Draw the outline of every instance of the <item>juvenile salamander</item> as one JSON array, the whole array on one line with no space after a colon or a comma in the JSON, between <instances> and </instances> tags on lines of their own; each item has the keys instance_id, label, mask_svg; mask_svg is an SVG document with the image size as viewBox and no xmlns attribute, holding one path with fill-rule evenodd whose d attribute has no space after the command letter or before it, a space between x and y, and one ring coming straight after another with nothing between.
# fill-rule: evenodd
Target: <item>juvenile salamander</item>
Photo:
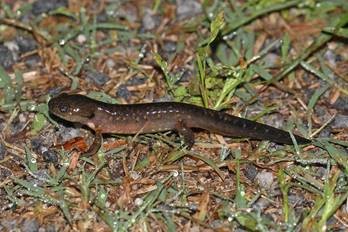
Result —
<instances>
[{"instance_id":1,"label":"juvenile salamander","mask_svg":"<svg viewBox=\"0 0 348 232\"><path fill-rule=\"evenodd\" d=\"M194 135L191 128L201 128L217 134L234 137L247 137L259 140L269 140L277 143L286 144L292 144L292 140L288 132L263 124L252 121L227 114L223 112L183 103L171 102L136 104L124 105L104 103L79 94L68 94L64 93L51 99L48 104L50 113L67 121L80 123L87 126L95 131L96 138L93 144L87 153L89 155L96 153L101 144L101 134L107 133L124 134L151 133L174 130L183 137L185 143L190 149L194 142ZM295 135L296 142L300 144L311 143L308 139Z\"/></svg>"}]
</instances>

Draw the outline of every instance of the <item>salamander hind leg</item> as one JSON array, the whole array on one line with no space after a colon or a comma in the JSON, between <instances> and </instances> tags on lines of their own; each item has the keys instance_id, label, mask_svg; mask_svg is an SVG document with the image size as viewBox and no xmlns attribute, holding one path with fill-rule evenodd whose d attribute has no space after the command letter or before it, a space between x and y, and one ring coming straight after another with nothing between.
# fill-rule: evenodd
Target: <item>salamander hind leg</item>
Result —
<instances>
[{"instance_id":1,"label":"salamander hind leg","mask_svg":"<svg viewBox=\"0 0 348 232\"><path fill-rule=\"evenodd\" d=\"M95 138L92 144L87 151L83 153L83 157L88 157L93 155L97 153L101 146L102 142L102 134L98 132L95 133Z\"/></svg>"},{"instance_id":2,"label":"salamander hind leg","mask_svg":"<svg viewBox=\"0 0 348 232\"><path fill-rule=\"evenodd\" d=\"M175 129L179 135L179 136L183 138L184 145L185 145L187 149L191 149L194 144L194 134L192 130L188 127L186 125L184 122L185 121L178 121L175 126Z\"/></svg>"}]
</instances>

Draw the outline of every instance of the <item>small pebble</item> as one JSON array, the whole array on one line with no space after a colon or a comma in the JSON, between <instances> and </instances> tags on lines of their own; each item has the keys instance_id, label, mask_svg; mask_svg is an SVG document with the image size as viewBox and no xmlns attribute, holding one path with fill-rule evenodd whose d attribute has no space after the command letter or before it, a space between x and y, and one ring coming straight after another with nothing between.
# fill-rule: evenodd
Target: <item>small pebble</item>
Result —
<instances>
[{"instance_id":1,"label":"small pebble","mask_svg":"<svg viewBox=\"0 0 348 232\"><path fill-rule=\"evenodd\" d=\"M252 164L248 164L245 166L245 170L244 175L251 181L253 181L257 175L258 173L258 171L256 167Z\"/></svg>"},{"instance_id":2,"label":"small pebble","mask_svg":"<svg viewBox=\"0 0 348 232\"><path fill-rule=\"evenodd\" d=\"M30 56L25 59L25 63L28 68L30 69L37 68L41 63L41 57L37 55L32 55Z\"/></svg>"},{"instance_id":3,"label":"small pebble","mask_svg":"<svg viewBox=\"0 0 348 232\"><path fill-rule=\"evenodd\" d=\"M142 26L141 30L146 31L152 30L159 26L160 22L160 17L153 12L152 10L148 9L146 9L142 20Z\"/></svg>"},{"instance_id":4,"label":"small pebble","mask_svg":"<svg viewBox=\"0 0 348 232\"><path fill-rule=\"evenodd\" d=\"M260 211L263 211L264 210L271 205L270 201L264 198L260 198L253 204L252 208L256 209Z\"/></svg>"},{"instance_id":5,"label":"small pebble","mask_svg":"<svg viewBox=\"0 0 348 232\"><path fill-rule=\"evenodd\" d=\"M108 16L106 12L107 11L103 11L98 14L97 15L97 22L100 22L98 23L103 22L107 22L108 20ZM96 2L98 2L97 0Z\"/></svg>"},{"instance_id":6,"label":"small pebble","mask_svg":"<svg viewBox=\"0 0 348 232\"><path fill-rule=\"evenodd\" d=\"M336 129L337 128L343 128L348 129L348 115L338 114L337 114L333 122L332 123L331 127Z\"/></svg>"},{"instance_id":7,"label":"small pebble","mask_svg":"<svg viewBox=\"0 0 348 232\"><path fill-rule=\"evenodd\" d=\"M6 69L11 68L14 63L15 62L14 57L10 49L7 47L3 45L0 45L0 65L2 66Z\"/></svg>"},{"instance_id":8,"label":"small pebble","mask_svg":"<svg viewBox=\"0 0 348 232\"><path fill-rule=\"evenodd\" d=\"M266 53L264 60L266 68L267 67L274 67L280 64L280 56L274 53L268 53L267 55Z\"/></svg>"},{"instance_id":9,"label":"small pebble","mask_svg":"<svg viewBox=\"0 0 348 232\"><path fill-rule=\"evenodd\" d=\"M143 199L139 198L136 198L134 202L136 206L141 206L143 203Z\"/></svg>"},{"instance_id":10,"label":"small pebble","mask_svg":"<svg viewBox=\"0 0 348 232\"><path fill-rule=\"evenodd\" d=\"M339 110L346 111L348 112L348 96L343 96L343 95L339 97L336 101L333 106L337 109Z\"/></svg>"},{"instance_id":11,"label":"small pebble","mask_svg":"<svg viewBox=\"0 0 348 232\"><path fill-rule=\"evenodd\" d=\"M165 41L163 45L163 51L170 53L174 53L176 51L177 47L177 43L172 41Z\"/></svg>"},{"instance_id":12,"label":"small pebble","mask_svg":"<svg viewBox=\"0 0 348 232\"><path fill-rule=\"evenodd\" d=\"M37 232L39 229L39 224L37 220L33 218L27 219L26 218L21 227L22 231L29 232Z\"/></svg>"},{"instance_id":13,"label":"small pebble","mask_svg":"<svg viewBox=\"0 0 348 232\"><path fill-rule=\"evenodd\" d=\"M13 175L12 171L10 169L6 168L0 166L0 181L3 181L7 178Z\"/></svg>"},{"instance_id":14,"label":"small pebble","mask_svg":"<svg viewBox=\"0 0 348 232\"><path fill-rule=\"evenodd\" d=\"M26 36L17 36L15 39L15 40L18 45L18 49L20 54L26 53L34 50L37 49L37 43L32 37Z\"/></svg>"},{"instance_id":15,"label":"small pebble","mask_svg":"<svg viewBox=\"0 0 348 232\"><path fill-rule=\"evenodd\" d=\"M76 37L78 38L76 39L78 43L82 44L86 42L87 40L86 36L84 34L80 34Z\"/></svg>"},{"instance_id":16,"label":"small pebble","mask_svg":"<svg viewBox=\"0 0 348 232\"><path fill-rule=\"evenodd\" d=\"M263 171L259 173L258 173L255 178L260 187L266 189L266 190L270 190L274 181L274 177L272 172Z\"/></svg>"},{"instance_id":17,"label":"small pebble","mask_svg":"<svg viewBox=\"0 0 348 232\"><path fill-rule=\"evenodd\" d=\"M1 141L0 144L0 160L3 160L5 157L7 151L5 146Z\"/></svg>"},{"instance_id":18,"label":"small pebble","mask_svg":"<svg viewBox=\"0 0 348 232\"><path fill-rule=\"evenodd\" d=\"M116 64L114 60L109 58L109 59L106 60L106 65L109 69L113 69L114 68Z\"/></svg>"},{"instance_id":19,"label":"small pebble","mask_svg":"<svg viewBox=\"0 0 348 232\"><path fill-rule=\"evenodd\" d=\"M42 153L43 159L45 162L50 163L57 164L58 162L58 155L56 151L49 149L51 150L48 150Z\"/></svg>"},{"instance_id":20,"label":"small pebble","mask_svg":"<svg viewBox=\"0 0 348 232\"><path fill-rule=\"evenodd\" d=\"M119 86L116 92L116 96L122 98L126 100L130 99L130 98L132 95L130 91L128 89L126 85L123 84Z\"/></svg>"},{"instance_id":21,"label":"small pebble","mask_svg":"<svg viewBox=\"0 0 348 232\"><path fill-rule=\"evenodd\" d=\"M202 11L202 4L197 1L193 0L176 0L176 7L177 5L176 11L176 15L179 20L180 20L193 17L194 16L201 13Z\"/></svg>"},{"instance_id":22,"label":"small pebble","mask_svg":"<svg viewBox=\"0 0 348 232\"><path fill-rule=\"evenodd\" d=\"M103 86L106 82L110 80L110 77L103 73L96 70L91 69L87 69L85 72L86 76L86 79L91 82L99 86Z\"/></svg>"},{"instance_id":23,"label":"small pebble","mask_svg":"<svg viewBox=\"0 0 348 232\"><path fill-rule=\"evenodd\" d=\"M126 85L131 86L137 85L141 85L146 83L147 78L142 76L134 76L133 78L129 79L126 83Z\"/></svg>"},{"instance_id":24,"label":"small pebble","mask_svg":"<svg viewBox=\"0 0 348 232\"><path fill-rule=\"evenodd\" d=\"M324 58L329 62L327 63L331 63L329 64L334 67L336 66L336 62L339 61L339 57L335 54L333 50L328 49L324 54Z\"/></svg>"}]
</instances>

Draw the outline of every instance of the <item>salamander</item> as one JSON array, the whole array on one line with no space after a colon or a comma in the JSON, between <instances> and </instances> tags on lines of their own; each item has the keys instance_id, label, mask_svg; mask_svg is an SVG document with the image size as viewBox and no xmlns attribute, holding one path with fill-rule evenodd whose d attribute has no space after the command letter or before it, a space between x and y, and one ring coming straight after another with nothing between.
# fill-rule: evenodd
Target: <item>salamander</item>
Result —
<instances>
[{"instance_id":1,"label":"salamander","mask_svg":"<svg viewBox=\"0 0 348 232\"><path fill-rule=\"evenodd\" d=\"M58 96L53 98L48 102L49 112L55 116L70 122L76 122L87 126L95 132L96 139L87 152L87 156L97 152L101 145L102 135L106 133L123 134L153 133L174 130L181 136L189 149L194 143L194 134L191 128L198 128L226 136L233 137L246 137L259 140L268 140L282 144L294 144L288 132L263 124L227 114L227 113L189 104L176 102L167 102L136 104L110 104L92 99L83 95L62 93ZM300 136L294 135L297 143L302 144L310 143L311 141Z\"/></svg>"}]
</instances>

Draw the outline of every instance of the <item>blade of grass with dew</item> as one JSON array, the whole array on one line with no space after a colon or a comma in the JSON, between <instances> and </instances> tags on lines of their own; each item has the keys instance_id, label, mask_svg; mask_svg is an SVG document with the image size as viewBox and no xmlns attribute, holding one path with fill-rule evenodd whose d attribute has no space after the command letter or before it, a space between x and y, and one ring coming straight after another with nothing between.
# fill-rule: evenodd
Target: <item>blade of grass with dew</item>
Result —
<instances>
[{"instance_id":1,"label":"blade of grass with dew","mask_svg":"<svg viewBox=\"0 0 348 232\"><path fill-rule=\"evenodd\" d=\"M209 106L208 91L206 85L206 63L205 61L207 57L206 49L202 48L199 48L197 53L196 54L196 63L198 70L199 86L200 92L204 106L207 107Z\"/></svg>"},{"instance_id":2,"label":"blade of grass with dew","mask_svg":"<svg viewBox=\"0 0 348 232\"><path fill-rule=\"evenodd\" d=\"M303 61L307 59L310 55L316 51L324 44L331 40L332 36L330 35L325 34L321 34L309 47L305 49L303 53L302 53L296 58L291 62L284 67L272 80L267 83L269 85L275 83L279 81L291 72ZM330 26L336 28L336 31L337 30L343 26L348 22L348 14L344 14L336 17L332 20L329 22Z\"/></svg>"},{"instance_id":3,"label":"blade of grass with dew","mask_svg":"<svg viewBox=\"0 0 348 232\"><path fill-rule=\"evenodd\" d=\"M333 171L335 172L330 175L328 175L329 178L326 185L325 184L324 192L324 196L325 202L321 215L321 217L318 223L318 228L323 229L322 231L326 231L326 223L337 210L347 199L348 195L348 191L342 194L335 194L335 190L337 185L338 179L341 173L338 169Z\"/></svg>"},{"instance_id":4,"label":"blade of grass with dew","mask_svg":"<svg viewBox=\"0 0 348 232\"><path fill-rule=\"evenodd\" d=\"M81 67L84 62L82 58L81 58L79 53L76 49L71 46L67 44L63 46L64 52L65 54L69 56L73 59L75 63L75 67L73 73L72 71L72 75L75 75L79 73Z\"/></svg>"},{"instance_id":5,"label":"blade of grass with dew","mask_svg":"<svg viewBox=\"0 0 348 232\"><path fill-rule=\"evenodd\" d=\"M15 73L15 84L16 82L15 91L15 99L16 103L19 103L21 99L22 95L22 90L24 82L22 73L18 70L16 68Z\"/></svg>"},{"instance_id":6,"label":"blade of grass with dew","mask_svg":"<svg viewBox=\"0 0 348 232\"><path fill-rule=\"evenodd\" d=\"M120 227L122 228L123 223L120 219L119 214L116 212L110 212L106 204L108 195L107 191L102 187L98 188L98 189L96 198L94 202L95 206L96 206L101 210L96 210L96 212L99 216L112 230L113 231L120 231Z\"/></svg>"},{"instance_id":7,"label":"blade of grass with dew","mask_svg":"<svg viewBox=\"0 0 348 232\"><path fill-rule=\"evenodd\" d=\"M325 27L323 30L323 32L329 33L334 35L338 37L342 37L347 39L348 37L348 29L344 28L341 28L337 30L335 28L331 27Z\"/></svg>"},{"instance_id":8,"label":"blade of grass with dew","mask_svg":"<svg viewBox=\"0 0 348 232\"><path fill-rule=\"evenodd\" d=\"M329 85L325 85L318 89L317 89L311 97L308 104L307 109L307 118L309 126L309 133L312 134L312 115L314 111L314 108L316 104L322 95L328 90L330 86Z\"/></svg>"},{"instance_id":9,"label":"blade of grass with dew","mask_svg":"<svg viewBox=\"0 0 348 232\"><path fill-rule=\"evenodd\" d=\"M15 207L18 206L24 206L26 202L24 200L17 198L14 190L15 188L11 186L12 187L6 186L3 187L6 193L6 197L9 201L13 203Z\"/></svg>"},{"instance_id":10,"label":"blade of grass with dew","mask_svg":"<svg viewBox=\"0 0 348 232\"><path fill-rule=\"evenodd\" d=\"M338 164L344 168L345 175L346 174L348 174L348 152L347 152L343 149L338 149L336 148L331 144L327 142L320 140L318 140L314 142L314 146L315 145L327 151L332 159L334 159Z\"/></svg>"},{"instance_id":11,"label":"blade of grass with dew","mask_svg":"<svg viewBox=\"0 0 348 232\"><path fill-rule=\"evenodd\" d=\"M37 172L38 170L37 161L32 154L32 152L27 148L29 147L25 147L25 163L24 165L26 166L27 170L33 173Z\"/></svg>"},{"instance_id":12,"label":"blade of grass with dew","mask_svg":"<svg viewBox=\"0 0 348 232\"><path fill-rule=\"evenodd\" d=\"M65 201L63 196L61 196L57 199L46 193L45 189L37 186L30 182L14 177L12 177L15 183L25 188L24 190L21 190L22 194L28 195L34 197L43 202L47 204L49 204L59 206L68 222L71 223L72 218L70 212L67 202Z\"/></svg>"},{"instance_id":13,"label":"blade of grass with dew","mask_svg":"<svg viewBox=\"0 0 348 232\"><path fill-rule=\"evenodd\" d=\"M294 186L298 186L312 193L319 194L321 194L321 191L323 187L321 182L319 182L314 178L305 173L305 171L304 171L298 167L294 166L292 167L290 167L284 170L285 173L298 182L300 183L298 184L294 184Z\"/></svg>"},{"instance_id":14,"label":"blade of grass with dew","mask_svg":"<svg viewBox=\"0 0 348 232\"><path fill-rule=\"evenodd\" d=\"M222 180L224 179L224 175L223 174L216 163L212 160L203 155L199 154L195 152L190 151L189 150L188 155L198 159L204 162L210 166L219 176Z\"/></svg>"},{"instance_id":15,"label":"blade of grass with dew","mask_svg":"<svg viewBox=\"0 0 348 232\"><path fill-rule=\"evenodd\" d=\"M220 12L219 12L213 20L210 25L210 34L208 38L203 41L199 43L198 47L208 47L217 37L220 31L224 28L225 24L224 17L224 12L222 11Z\"/></svg>"},{"instance_id":16,"label":"blade of grass with dew","mask_svg":"<svg viewBox=\"0 0 348 232\"><path fill-rule=\"evenodd\" d=\"M267 81L271 80L272 79L272 75L263 67L260 65L255 64L251 64L250 68L254 70L254 72L258 74L262 78Z\"/></svg>"},{"instance_id":17,"label":"blade of grass with dew","mask_svg":"<svg viewBox=\"0 0 348 232\"><path fill-rule=\"evenodd\" d=\"M220 95L214 106L214 109L220 109L225 98L235 91L238 86L243 83L243 79L244 73L242 70L239 70L232 74L231 76L227 77L227 79L222 90Z\"/></svg>"},{"instance_id":18,"label":"blade of grass with dew","mask_svg":"<svg viewBox=\"0 0 348 232\"><path fill-rule=\"evenodd\" d=\"M35 114L31 127L31 132L34 136L35 135L47 124L47 121L45 115L41 114L42 113L38 113L36 114Z\"/></svg>"},{"instance_id":19,"label":"blade of grass with dew","mask_svg":"<svg viewBox=\"0 0 348 232\"><path fill-rule=\"evenodd\" d=\"M282 39L281 42L281 58L284 63L287 63L289 58L289 53L290 49L291 41L290 37L288 33L285 33L285 34Z\"/></svg>"},{"instance_id":20,"label":"blade of grass with dew","mask_svg":"<svg viewBox=\"0 0 348 232\"><path fill-rule=\"evenodd\" d=\"M208 50L210 45L217 37L219 33L223 28L225 26L224 17L224 12L222 11L217 14L217 15L211 23L210 26L210 33L208 37L198 45L198 51L196 54L196 62L198 69L200 84L199 86L204 106L207 107L209 106L208 93L206 83L206 64L208 56Z\"/></svg>"},{"instance_id":21,"label":"blade of grass with dew","mask_svg":"<svg viewBox=\"0 0 348 232\"><path fill-rule=\"evenodd\" d=\"M164 61L162 57L157 53L153 53L154 58L157 64L158 65L159 65L165 77L166 83L170 93L173 95L174 91L174 86L176 81L177 82L178 81L178 77L171 75L168 69L168 65L166 61Z\"/></svg>"},{"instance_id":22,"label":"blade of grass with dew","mask_svg":"<svg viewBox=\"0 0 348 232\"><path fill-rule=\"evenodd\" d=\"M286 176L283 170L281 169L279 169L277 176L280 189L282 196L283 204L282 202L283 219L286 224L291 227L293 227L292 221L295 221L290 219L291 217L293 220L294 214L293 210L290 206L289 208L289 199L288 195L290 187L290 183L286 180Z\"/></svg>"},{"instance_id":23,"label":"blade of grass with dew","mask_svg":"<svg viewBox=\"0 0 348 232\"><path fill-rule=\"evenodd\" d=\"M48 15L52 15L52 16L56 15L60 16L64 16L73 20L76 21L78 20L78 16L74 13L69 10L68 8L64 7L60 7L58 8L53 10L48 13Z\"/></svg>"},{"instance_id":24,"label":"blade of grass with dew","mask_svg":"<svg viewBox=\"0 0 348 232\"><path fill-rule=\"evenodd\" d=\"M237 184L235 200L236 208L238 209L247 207L247 202L245 196L245 191L244 187L241 183L240 176L240 165L241 151L242 150L238 149L233 152L235 156L236 164L236 186Z\"/></svg>"},{"instance_id":25,"label":"blade of grass with dew","mask_svg":"<svg viewBox=\"0 0 348 232\"><path fill-rule=\"evenodd\" d=\"M143 203L135 213L133 213L129 219L125 224L125 225L124 229L128 230L137 220L142 214L144 218L145 217L150 209L154 206L153 205L158 198L160 194L164 188L164 186L162 183L158 183L156 189L148 194L147 195L145 198Z\"/></svg>"},{"instance_id":26,"label":"blade of grass with dew","mask_svg":"<svg viewBox=\"0 0 348 232\"><path fill-rule=\"evenodd\" d=\"M319 196L316 200L314 206L308 215L303 221L303 226L302 228L306 231L327 231L327 222L331 217L337 210L346 200L348 196L348 191L340 194L335 194L335 190L337 185L338 179L340 175L340 171L336 169L332 169L332 173L326 176L324 191L323 195ZM317 218L320 218L318 222Z\"/></svg>"},{"instance_id":27,"label":"blade of grass with dew","mask_svg":"<svg viewBox=\"0 0 348 232\"><path fill-rule=\"evenodd\" d=\"M301 65L304 69L320 78L322 80L326 82L332 86L333 86L339 90L341 92L347 95L348 95L348 90L345 89L338 85L337 84L335 81L328 76L321 72L317 69L308 63L304 61L300 63L302 64Z\"/></svg>"},{"instance_id":28,"label":"blade of grass with dew","mask_svg":"<svg viewBox=\"0 0 348 232\"><path fill-rule=\"evenodd\" d=\"M261 16L264 15L268 14L272 12L280 11L288 8L295 7L299 4L304 2L300 0L292 0L284 2L272 4L264 8L255 10L253 12L252 11L250 16L239 17L238 20L231 21L227 21L224 29L222 33L224 36L228 34L229 34L242 26L251 22Z\"/></svg>"},{"instance_id":29,"label":"blade of grass with dew","mask_svg":"<svg viewBox=\"0 0 348 232\"><path fill-rule=\"evenodd\" d=\"M87 204L89 202L90 198L90 190L92 182L93 182L97 175L102 169L106 164L106 162L102 162L97 166L93 172L91 172L87 173L84 168L82 168L81 179L80 189L82 197L83 202Z\"/></svg>"},{"instance_id":30,"label":"blade of grass with dew","mask_svg":"<svg viewBox=\"0 0 348 232\"><path fill-rule=\"evenodd\" d=\"M16 96L16 89L13 87L11 78L6 72L4 68L0 65L0 89L3 89L4 93L4 102L1 103L4 104L12 104Z\"/></svg>"}]
</instances>

